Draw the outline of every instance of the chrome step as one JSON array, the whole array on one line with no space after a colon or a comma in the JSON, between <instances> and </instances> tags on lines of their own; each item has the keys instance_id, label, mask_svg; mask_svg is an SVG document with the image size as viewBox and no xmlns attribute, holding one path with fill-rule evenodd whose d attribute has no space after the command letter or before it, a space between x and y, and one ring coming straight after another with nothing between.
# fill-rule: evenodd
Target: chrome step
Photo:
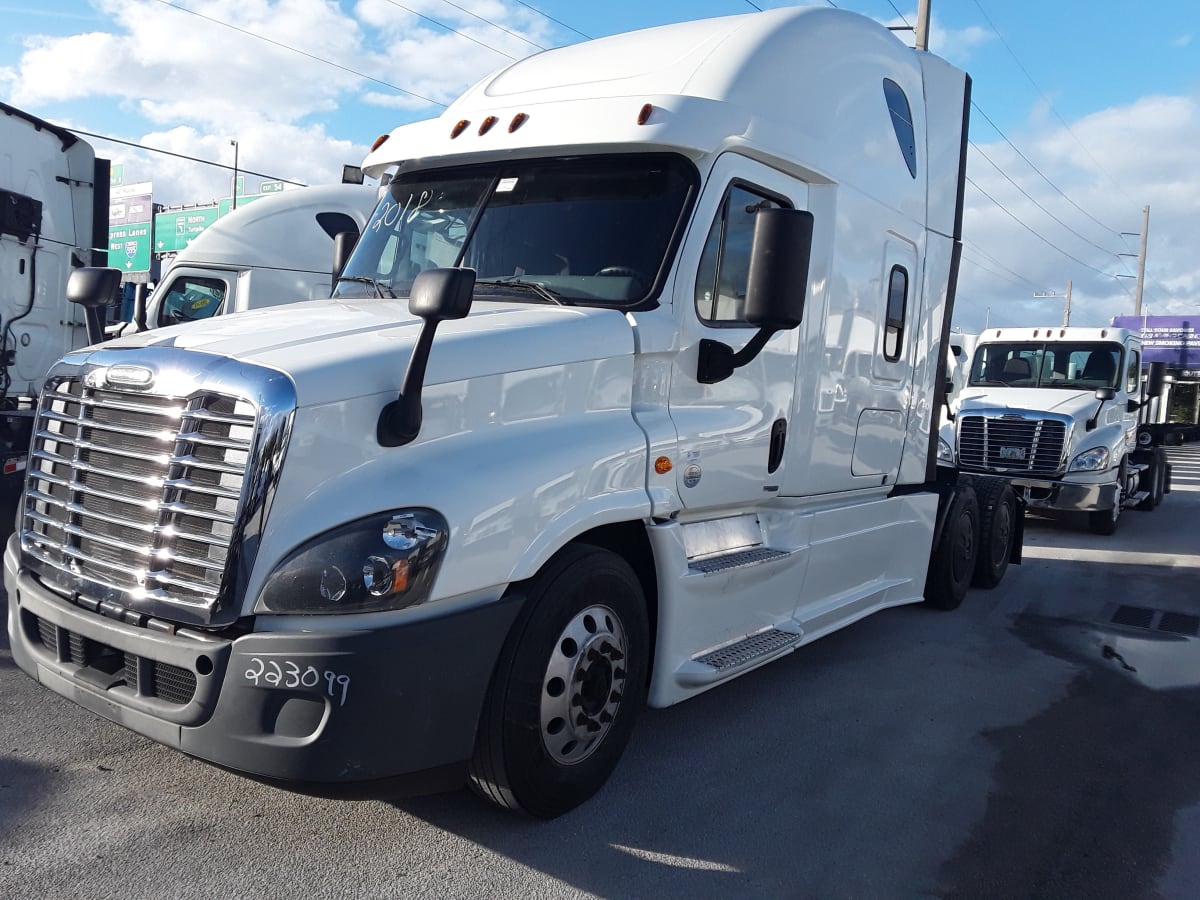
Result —
<instances>
[{"instance_id":1,"label":"chrome step","mask_svg":"<svg viewBox=\"0 0 1200 900\"><path fill-rule=\"evenodd\" d=\"M754 547L732 553L690 561L688 567L690 572L703 575L710 575L734 569L757 565L788 556L788 551L762 547Z\"/></svg>"},{"instance_id":2,"label":"chrome step","mask_svg":"<svg viewBox=\"0 0 1200 900\"><path fill-rule=\"evenodd\" d=\"M694 658L694 661L719 671L742 666L759 658L771 655L791 644L797 643L802 636L775 628L770 628L748 636L734 643Z\"/></svg>"}]
</instances>

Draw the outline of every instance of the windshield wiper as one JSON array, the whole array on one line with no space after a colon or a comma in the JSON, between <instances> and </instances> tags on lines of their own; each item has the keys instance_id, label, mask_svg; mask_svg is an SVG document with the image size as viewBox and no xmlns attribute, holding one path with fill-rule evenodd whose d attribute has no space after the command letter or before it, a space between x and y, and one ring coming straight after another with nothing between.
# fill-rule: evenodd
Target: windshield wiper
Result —
<instances>
[{"instance_id":1,"label":"windshield wiper","mask_svg":"<svg viewBox=\"0 0 1200 900\"><path fill-rule=\"evenodd\" d=\"M346 281L366 284L371 285L375 292L375 297L380 299L387 298L395 298L395 294L389 286L375 279L365 276L343 276L338 277L338 282Z\"/></svg>"},{"instance_id":2,"label":"windshield wiper","mask_svg":"<svg viewBox=\"0 0 1200 900\"><path fill-rule=\"evenodd\" d=\"M532 294L547 302L557 305L563 305L560 294L538 282L521 280L519 276L513 276L503 279L477 280L476 285L508 287L515 288L525 293Z\"/></svg>"}]
</instances>

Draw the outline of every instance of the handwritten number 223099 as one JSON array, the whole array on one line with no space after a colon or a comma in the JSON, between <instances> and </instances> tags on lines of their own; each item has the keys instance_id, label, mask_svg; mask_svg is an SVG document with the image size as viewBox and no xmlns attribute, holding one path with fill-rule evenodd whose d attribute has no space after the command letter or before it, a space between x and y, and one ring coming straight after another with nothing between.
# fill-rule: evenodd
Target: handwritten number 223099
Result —
<instances>
[{"instance_id":1,"label":"handwritten number 223099","mask_svg":"<svg viewBox=\"0 0 1200 900\"><path fill-rule=\"evenodd\" d=\"M339 706L344 706L347 698L350 680L350 676L327 670L320 672L310 665L302 669L297 663L291 660L278 661L274 660L265 661L258 657L251 657L250 668L245 671L245 679L257 686L288 688L304 687L309 688L317 686L323 678L327 684L326 691L330 698L338 700Z\"/></svg>"}]
</instances>

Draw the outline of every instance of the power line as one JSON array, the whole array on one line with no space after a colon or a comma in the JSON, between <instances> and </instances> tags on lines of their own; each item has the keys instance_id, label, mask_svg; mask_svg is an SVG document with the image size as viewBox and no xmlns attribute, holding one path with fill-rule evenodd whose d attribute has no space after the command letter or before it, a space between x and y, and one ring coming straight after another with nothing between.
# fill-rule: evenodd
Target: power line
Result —
<instances>
[{"instance_id":1,"label":"power line","mask_svg":"<svg viewBox=\"0 0 1200 900\"><path fill-rule=\"evenodd\" d=\"M1094 217L1081 207L1044 174L1028 157L1014 145L1005 134L983 110L972 99L972 106L992 127L1009 146L1051 187L1080 212L1096 224L1114 234L1120 234L1117 230L1101 222Z\"/></svg>"},{"instance_id":2,"label":"power line","mask_svg":"<svg viewBox=\"0 0 1200 900\"><path fill-rule=\"evenodd\" d=\"M546 50L547 48L530 40L519 33L511 30L506 27L479 15L449 0L442 0L448 5L472 17L504 32L540 50Z\"/></svg>"},{"instance_id":3,"label":"power line","mask_svg":"<svg viewBox=\"0 0 1200 900\"><path fill-rule=\"evenodd\" d=\"M95 138L109 142L133 147L147 151L166 155L227 170L234 171L234 167L224 164L172 151L151 147L147 145L90 132L70 127L71 132L87 137ZM274 180L302 187L308 185L304 183L250 170L239 166L236 172L270 180Z\"/></svg>"},{"instance_id":4,"label":"power line","mask_svg":"<svg viewBox=\"0 0 1200 900\"><path fill-rule=\"evenodd\" d=\"M155 0L158 2L173 9L199 17L211 23L225 27L247 36L263 41L277 47L303 56L314 61L319 62L392 89L439 107L446 108L446 104L350 68L256 33L176 4L170 0Z\"/></svg>"},{"instance_id":5,"label":"power line","mask_svg":"<svg viewBox=\"0 0 1200 900\"><path fill-rule=\"evenodd\" d=\"M970 184L985 197L1004 212L1016 222L1044 243L1064 256L1082 266L1105 277L1115 278L1117 277L1079 259L1056 245L1036 231L989 194L968 176L965 181Z\"/></svg>"},{"instance_id":6,"label":"power line","mask_svg":"<svg viewBox=\"0 0 1200 900\"><path fill-rule=\"evenodd\" d=\"M1025 277L1003 265L999 261L976 244L965 239L963 241L964 247L968 248L977 253L1005 272L1036 290L1038 286Z\"/></svg>"},{"instance_id":7,"label":"power line","mask_svg":"<svg viewBox=\"0 0 1200 900\"><path fill-rule=\"evenodd\" d=\"M514 61L519 59L495 47L477 39L451 26L416 11L394 0L385 0L390 4L411 14L459 36L471 41L476 44Z\"/></svg>"},{"instance_id":8,"label":"power line","mask_svg":"<svg viewBox=\"0 0 1200 900\"><path fill-rule=\"evenodd\" d=\"M1120 254L1097 244L1065 223L1047 209L1027 192L995 163L974 141L969 141L970 146L986 160L1003 177L1031 202L1057 223L1096 249L1120 259Z\"/></svg>"},{"instance_id":9,"label":"power line","mask_svg":"<svg viewBox=\"0 0 1200 900\"><path fill-rule=\"evenodd\" d=\"M592 39L591 36L549 15L521 0L515 0L516 3L532 11L546 19L588 40Z\"/></svg>"},{"instance_id":10,"label":"power line","mask_svg":"<svg viewBox=\"0 0 1200 900\"><path fill-rule=\"evenodd\" d=\"M968 263L995 277L997 277L1016 286L1021 287L1022 283L1017 279L996 271L985 265L981 262L963 254L961 258L963 262ZM1026 281L1027 285L1031 283Z\"/></svg>"},{"instance_id":11,"label":"power line","mask_svg":"<svg viewBox=\"0 0 1200 900\"><path fill-rule=\"evenodd\" d=\"M979 0L973 0L992 30L997 36L1024 75L1038 92L1041 99L1045 100L1051 112L1088 156L1101 172L1103 172L1110 182L1119 188L1118 184L1089 151L1087 147L1078 137L1050 101L1044 90L1036 82L1005 39L982 6Z\"/></svg>"}]
</instances>

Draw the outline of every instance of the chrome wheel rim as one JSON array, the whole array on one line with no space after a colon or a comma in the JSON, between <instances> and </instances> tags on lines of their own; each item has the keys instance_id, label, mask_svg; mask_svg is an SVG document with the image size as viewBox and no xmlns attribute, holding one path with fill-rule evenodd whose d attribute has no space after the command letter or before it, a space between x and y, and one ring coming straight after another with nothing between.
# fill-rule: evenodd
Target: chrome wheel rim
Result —
<instances>
[{"instance_id":1,"label":"chrome wheel rim","mask_svg":"<svg viewBox=\"0 0 1200 900\"><path fill-rule=\"evenodd\" d=\"M551 652L542 681L540 708L540 727L543 744L549 756L561 765L573 765L585 760L599 747L612 727L625 692L627 645L626 634L619 617L608 607L594 604L576 614L563 630Z\"/></svg>"}]
</instances>

